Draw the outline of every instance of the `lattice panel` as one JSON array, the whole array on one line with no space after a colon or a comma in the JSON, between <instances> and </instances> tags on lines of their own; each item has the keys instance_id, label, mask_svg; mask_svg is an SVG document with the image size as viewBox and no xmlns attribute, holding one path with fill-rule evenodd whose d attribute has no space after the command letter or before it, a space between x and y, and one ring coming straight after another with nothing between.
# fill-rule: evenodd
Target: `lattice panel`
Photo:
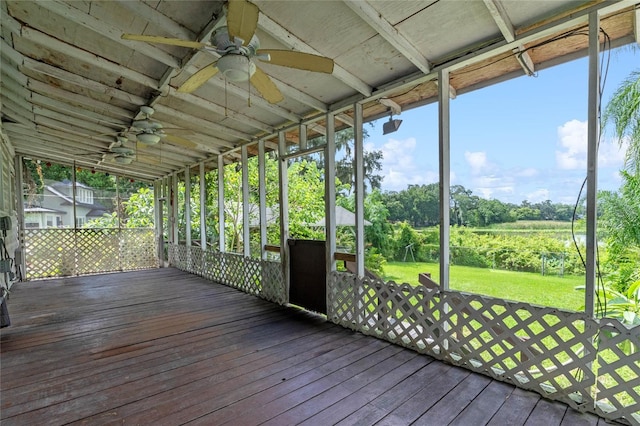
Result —
<instances>
[{"instance_id":1,"label":"lattice panel","mask_svg":"<svg viewBox=\"0 0 640 426\"><path fill-rule=\"evenodd\" d=\"M154 229L144 228L125 228L120 230L120 255L121 269L125 271L154 268L159 266L157 254L156 237Z\"/></svg>"},{"instance_id":2,"label":"lattice panel","mask_svg":"<svg viewBox=\"0 0 640 426\"><path fill-rule=\"evenodd\" d=\"M596 323L581 313L566 312L557 309L540 307L476 295L453 292L442 293L443 303L440 322L449 344L446 357L450 361L490 375L501 380L506 380L526 389L534 390L550 398L561 400L574 408L582 410L593 407L592 390L596 378L589 366L595 359L595 349L592 340L597 329Z\"/></svg>"},{"instance_id":3,"label":"lattice panel","mask_svg":"<svg viewBox=\"0 0 640 426\"><path fill-rule=\"evenodd\" d=\"M262 290L260 296L261 297L272 302L282 305L287 303L287 297L282 267L282 264L278 262L266 261L261 261L262 285Z\"/></svg>"},{"instance_id":4,"label":"lattice panel","mask_svg":"<svg viewBox=\"0 0 640 426\"><path fill-rule=\"evenodd\" d=\"M229 286L250 294L259 295L261 288L260 279L261 281L260 261L239 255L224 252L221 256L221 273L223 278L220 282Z\"/></svg>"},{"instance_id":5,"label":"lattice panel","mask_svg":"<svg viewBox=\"0 0 640 426\"><path fill-rule=\"evenodd\" d=\"M189 257L189 261L191 272L198 275L203 276L203 265L204 261L203 256L203 250L199 247L193 246L188 248L190 252Z\"/></svg>"},{"instance_id":6,"label":"lattice panel","mask_svg":"<svg viewBox=\"0 0 640 426\"><path fill-rule=\"evenodd\" d=\"M76 266L76 274L79 275L85 274L116 271L120 270L120 241L118 229L94 229L88 228L75 230Z\"/></svg>"},{"instance_id":7,"label":"lattice panel","mask_svg":"<svg viewBox=\"0 0 640 426\"><path fill-rule=\"evenodd\" d=\"M67 229L50 228L48 229L25 229L25 242L26 278L30 279L87 274L152 268L158 266L156 255L154 229L129 228L123 229L97 229L93 228Z\"/></svg>"},{"instance_id":8,"label":"lattice panel","mask_svg":"<svg viewBox=\"0 0 640 426\"><path fill-rule=\"evenodd\" d=\"M187 247L183 245L170 245L170 261L172 265L179 269L189 272L192 272L188 269L187 254Z\"/></svg>"},{"instance_id":9,"label":"lattice panel","mask_svg":"<svg viewBox=\"0 0 640 426\"><path fill-rule=\"evenodd\" d=\"M597 373L598 377L596 398L597 402L597 413L603 417L614 420L622 418L635 425L640 425L640 327L629 329L618 321L607 319L602 319L598 344Z\"/></svg>"},{"instance_id":10,"label":"lattice panel","mask_svg":"<svg viewBox=\"0 0 640 426\"><path fill-rule=\"evenodd\" d=\"M75 238L73 229L25 229L25 248L26 276L27 280L31 279L53 277L70 276L75 274Z\"/></svg>"},{"instance_id":11,"label":"lattice panel","mask_svg":"<svg viewBox=\"0 0 640 426\"><path fill-rule=\"evenodd\" d=\"M640 417L640 327L630 330L616 322L615 332L601 333L599 322L578 313L456 292L442 292L425 288L367 279L357 279L352 273L333 272L330 276L328 319L343 326L385 339L395 343L539 393L549 398L560 400L579 410L595 412L609 419L625 419L628 423L637 424ZM601 342L597 353L593 341L599 334ZM593 398L597 382L598 406ZM593 368L599 364L598 381Z\"/></svg>"}]
</instances>

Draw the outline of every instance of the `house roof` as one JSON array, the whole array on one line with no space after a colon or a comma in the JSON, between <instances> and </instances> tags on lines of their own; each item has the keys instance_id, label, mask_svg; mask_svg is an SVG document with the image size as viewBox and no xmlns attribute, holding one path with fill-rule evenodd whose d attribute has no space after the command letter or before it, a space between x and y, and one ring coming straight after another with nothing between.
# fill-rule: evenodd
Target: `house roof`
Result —
<instances>
[{"instance_id":1,"label":"house roof","mask_svg":"<svg viewBox=\"0 0 640 426\"><path fill-rule=\"evenodd\" d=\"M448 0L402 1L355 0L333 1L296 1L254 0L259 9L256 34L261 48L290 50L326 56L336 63L331 74L311 72L261 62L257 65L274 84L285 99L272 105L246 83L233 83L216 74L191 94L177 91L189 77L218 59L219 53L189 48L121 39L122 34L157 35L205 42L224 16L223 1L42 1L6 0L0 3L2 24L1 99L3 137L9 140L19 155L50 160L151 181L202 162L215 168L219 154L229 163L239 160L241 146L249 145L249 155L256 155L255 141L264 139L269 150L276 146L278 132L284 131L288 143L298 143L300 123L305 123L308 138L323 134L326 112L335 113L337 129L354 124L353 104L362 104L365 121L389 115L389 105L397 104L403 111L438 100L437 78L439 70L448 69L453 97L506 79L524 75L586 54L588 41L584 34L590 12L599 11L601 28L616 46L637 40L638 1L621 0L616 2L563 0L545 1L490 0L461 2ZM156 110L152 118L165 126L167 135L157 146L138 145L135 159L130 165L113 163L109 150L119 133L132 137L132 120L142 118L141 106L151 106Z\"/></svg>"}]
</instances>

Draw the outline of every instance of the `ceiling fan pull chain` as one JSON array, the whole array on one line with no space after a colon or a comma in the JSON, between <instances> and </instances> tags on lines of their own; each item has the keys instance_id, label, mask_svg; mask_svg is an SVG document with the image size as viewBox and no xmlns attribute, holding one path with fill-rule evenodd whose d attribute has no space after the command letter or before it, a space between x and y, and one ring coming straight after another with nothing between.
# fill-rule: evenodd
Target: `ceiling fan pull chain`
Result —
<instances>
[{"instance_id":1,"label":"ceiling fan pull chain","mask_svg":"<svg viewBox=\"0 0 640 426\"><path fill-rule=\"evenodd\" d=\"M225 118L228 117L228 96L227 85L228 83L226 78L224 79L225 89L225 102L224 100L225 108Z\"/></svg>"},{"instance_id":2,"label":"ceiling fan pull chain","mask_svg":"<svg viewBox=\"0 0 640 426\"><path fill-rule=\"evenodd\" d=\"M251 76L250 67L250 63L249 61L247 67L247 71L248 79L247 77L248 91L248 107L251 107L251 80L250 82Z\"/></svg>"}]
</instances>

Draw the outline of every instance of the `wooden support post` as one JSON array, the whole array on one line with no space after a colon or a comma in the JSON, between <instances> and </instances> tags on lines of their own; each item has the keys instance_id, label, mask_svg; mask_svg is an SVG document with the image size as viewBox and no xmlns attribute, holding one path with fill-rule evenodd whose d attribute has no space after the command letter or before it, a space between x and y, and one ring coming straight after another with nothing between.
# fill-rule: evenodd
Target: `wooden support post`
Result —
<instances>
[{"instance_id":1,"label":"wooden support post","mask_svg":"<svg viewBox=\"0 0 640 426\"><path fill-rule=\"evenodd\" d=\"M279 178L280 182L279 189L280 215L280 254L285 286L286 301L288 302L289 296L290 281L289 264L289 248L288 244L289 234L289 218L288 211L289 207L288 198L288 160L283 158L286 154L286 145L285 132L281 131L279 134L278 152L279 150Z\"/></svg>"},{"instance_id":2,"label":"wooden support post","mask_svg":"<svg viewBox=\"0 0 640 426\"><path fill-rule=\"evenodd\" d=\"M355 165L355 198L356 234L356 265L358 277L364 277L365 273L365 259L364 222L364 159L363 136L363 109L361 103L354 103L354 143Z\"/></svg>"},{"instance_id":3,"label":"wooden support post","mask_svg":"<svg viewBox=\"0 0 640 426\"><path fill-rule=\"evenodd\" d=\"M199 165L199 178L200 184L199 188L200 194L200 233L201 247L203 251L207 249L207 240L206 217L207 196L206 187L206 180L205 165L203 161Z\"/></svg>"},{"instance_id":4,"label":"wooden support post","mask_svg":"<svg viewBox=\"0 0 640 426\"><path fill-rule=\"evenodd\" d=\"M218 228L219 236L219 252L225 252L225 227L224 198L224 160L222 155L218 155L218 210L219 224Z\"/></svg>"},{"instance_id":5,"label":"wooden support post","mask_svg":"<svg viewBox=\"0 0 640 426\"><path fill-rule=\"evenodd\" d=\"M259 182L259 210L260 232L260 257L263 261L267 259L267 251L265 248L268 242L267 239L267 228L266 203L266 188L265 145L264 139L258 142L258 158L259 166L258 164Z\"/></svg>"},{"instance_id":6,"label":"wooden support post","mask_svg":"<svg viewBox=\"0 0 640 426\"><path fill-rule=\"evenodd\" d=\"M590 316L595 316L595 299L597 263L597 151L600 134L599 129L600 113L599 109L600 103L599 34L599 19L597 10L589 14L589 66L588 101L588 144L587 161L586 238L586 280L585 303L585 313Z\"/></svg>"},{"instance_id":7,"label":"wooden support post","mask_svg":"<svg viewBox=\"0 0 640 426\"><path fill-rule=\"evenodd\" d=\"M247 146L243 145L241 148L242 176L242 184L243 228L243 253L245 257L250 257L250 229L249 206L249 191L248 168L248 159Z\"/></svg>"},{"instance_id":8,"label":"wooden support post","mask_svg":"<svg viewBox=\"0 0 640 426\"><path fill-rule=\"evenodd\" d=\"M185 181L185 195L184 199L185 205L184 204L185 214L185 239L187 247L191 246L191 183L190 168L186 167L184 171Z\"/></svg>"},{"instance_id":9,"label":"wooden support post","mask_svg":"<svg viewBox=\"0 0 640 426\"><path fill-rule=\"evenodd\" d=\"M440 288L443 290L448 290L449 286L450 254L449 256L450 236L450 97L449 72L447 69L439 70L439 111L439 172L440 224Z\"/></svg>"}]
</instances>

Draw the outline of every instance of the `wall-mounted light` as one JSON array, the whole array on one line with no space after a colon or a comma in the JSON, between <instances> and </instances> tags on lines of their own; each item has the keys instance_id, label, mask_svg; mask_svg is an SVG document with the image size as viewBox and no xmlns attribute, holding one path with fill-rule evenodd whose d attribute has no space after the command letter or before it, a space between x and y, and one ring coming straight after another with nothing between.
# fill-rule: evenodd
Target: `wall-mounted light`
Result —
<instances>
[{"instance_id":1,"label":"wall-mounted light","mask_svg":"<svg viewBox=\"0 0 640 426\"><path fill-rule=\"evenodd\" d=\"M388 98L380 98L378 101L383 105L387 106L391 112L389 121L383 124L383 135L389 134L398 130L403 120L397 119L393 119L393 114L401 114L401 107L397 103L392 100Z\"/></svg>"},{"instance_id":2,"label":"wall-mounted light","mask_svg":"<svg viewBox=\"0 0 640 426\"><path fill-rule=\"evenodd\" d=\"M389 121L385 122L383 125L383 135L389 134L394 132L398 130L402 122L402 120L398 119L393 119L393 117L391 114Z\"/></svg>"}]
</instances>

